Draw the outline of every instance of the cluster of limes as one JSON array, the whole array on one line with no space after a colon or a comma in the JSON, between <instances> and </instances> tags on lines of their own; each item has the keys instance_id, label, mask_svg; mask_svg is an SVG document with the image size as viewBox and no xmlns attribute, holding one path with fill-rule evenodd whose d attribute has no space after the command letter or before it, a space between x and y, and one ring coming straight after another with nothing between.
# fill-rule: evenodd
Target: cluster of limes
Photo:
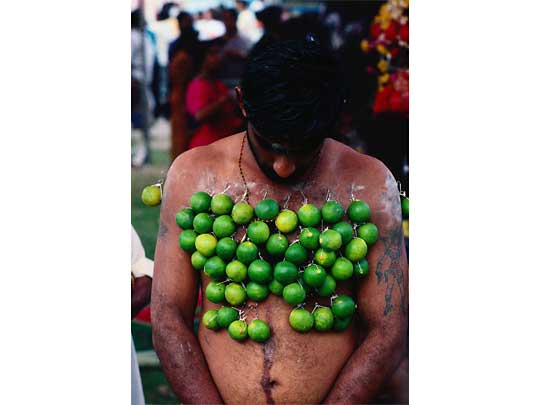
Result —
<instances>
[{"instance_id":1,"label":"cluster of limes","mask_svg":"<svg viewBox=\"0 0 540 405\"><path fill-rule=\"evenodd\" d=\"M281 209L275 200L268 198L261 200L254 208L245 201L236 203L224 193L211 196L205 192L197 192L190 198L190 207L182 209L176 214L176 222L182 229L179 239L179 246L185 251L191 253L191 263L195 269L202 270L211 280L205 290L206 299L214 303L226 303L234 307L242 306L248 299L257 302L265 300L270 293L280 296L290 305L294 307L289 317L289 324L298 332L306 332L314 328L319 331L335 330L340 331L346 329L350 323L356 307L354 300L350 296L334 294L337 282L348 280L354 276L361 278L368 274L367 251L378 239L378 228L370 221L370 208L366 202L359 200L352 201L347 210L337 201L329 200L320 209L312 204L306 203L299 208L297 213L289 209ZM209 329L227 328L230 336L238 341L248 337L262 343L270 336L270 328L266 322L256 319L248 325L241 316L243 311L223 305L219 310L208 310L201 321ZM311 313L302 307L308 294L331 298L331 307L325 307L317 304ZM246 226L246 238L237 242L235 236L238 226ZM300 228L299 239L289 244L287 235Z\"/></svg>"}]
</instances>

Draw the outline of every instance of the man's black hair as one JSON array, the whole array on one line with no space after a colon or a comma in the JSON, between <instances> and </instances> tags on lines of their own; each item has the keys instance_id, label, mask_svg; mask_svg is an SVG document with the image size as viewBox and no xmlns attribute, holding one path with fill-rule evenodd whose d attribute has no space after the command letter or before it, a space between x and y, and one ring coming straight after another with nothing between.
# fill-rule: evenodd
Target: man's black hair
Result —
<instances>
[{"instance_id":1,"label":"man's black hair","mask_svg":"<svg viewBox=\"0 0 540 405\"><path fill-rule=\"evenodd\" d=\"M320 141L325 137L331 136L344 102L340 71L337 61L329 50L323 47L311 36L306 39L274 42L250 55L241 82L244 105L248 119L258 133L266 139L275 142L285 142L292 146L301 146L310 141Z\"/></svg>"}]
</instances>

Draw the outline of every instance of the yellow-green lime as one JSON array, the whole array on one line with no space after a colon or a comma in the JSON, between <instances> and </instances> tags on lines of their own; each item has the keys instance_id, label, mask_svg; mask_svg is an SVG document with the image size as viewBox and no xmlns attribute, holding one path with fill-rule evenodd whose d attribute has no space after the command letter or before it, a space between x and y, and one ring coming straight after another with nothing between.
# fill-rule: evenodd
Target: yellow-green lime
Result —
<instances>
[{"instance_id":1,"label":"yellow-green lime","mask_svg":"<svg viewBox=\"0 0 540 405\"><path fill-rule=\"evenodd\" d=\"M303 279L308 286L312 287L317 288L322 286L326 278L327 274L323 267L319 265L315 264L311 264L306 267L303 273Z\"/></svg>"},{"instance_id":2,"label":"yellow-green lime","mask_svg":"<svg viewBox=\"0 0 540 405\"><path fill-rule=\"evenodd\" d=\"M233 321L238 319L239 317L239 312L231 307L223 306L217 311L217 319L218 325L222 328L228 328L228 327Z\"/></svg>"},{"instance_id":3,"label":"yellow-green lime","mask_svg":"<svg viewBox=\"0 0 540 405\"><path fill-rule=\"evenodd\" d=\"M285 253L285 260L286 260L298 266L304 264L308 259L308 252L299 242L295 242L289 246Z\"/></svg>"},{"instance_id":4,"label":"yellow-green lime","mask_svg":"<svg viewBox=\"0 0 540 405\"><path fill-rule=\"evenodd\" d=\"M205 295L208 300L214 303L222 303L225 299L225 285L216 281L210 281L205 290Z\"/></svg>"},{"instance_id":5,"label":"yellow-green lime","mask_svg":"<svg viewBox=\"0 0 540 405\"><path fill-rule=\"evenodd\" d=\"M369 270L369 266L368 262L366 258L364 258L354 264L354 272L357 277L361 278L367 276Z\"/></svg>"},{"instance_id":6,"label":"yellow-green lime","mask_svg":"<svg viewBox=\"0 0 540 405\"><path fill-rule=\"evenodd\" d=\"M409 199L406 197L402 197L401 202L402 213L402 217L406 219L407 218L409 217Z\"/></svg>"},{"instance_id":7,"label":"yellow-green lime","mask_svg":"<svg viewBox=\"0 0 540 405\"><path fill-rule=\"evenodd\" d=\"M219 215L230 214L234 204L232 200L228 195L224 194L218 194L212 197L210 208L214 214Z\"/></svg>"},{"instance_id":8,"label":"yellow-green lime","mask_svg":"<svg viewBox=\"0 0 540 405\"><path fill-rule=\"evenodd\" d=\"M326 268L328 268L332 266L336 260L337 257L335 252L330 250L322 249L324 248L319 248L315 253L314 257L314 261L318 264Z\"/></svg>"},{"instance_id":9,"label":"yellow-green lime","mask_svg":"<svg viewBox=\"0 0 540 405\"><path fill-rule=\"evenodd\" d=\"M217 242L216 250L216 254L220 257L226 262L228 262L234 258L237 248L237 244L235 240L230 237L226 237L221 239Z\"/></svg>"},{"instance_id":10,"label":"yellow-green lime","mask_svg":"<svg viewBox=\"0 0 540 405\"><path fill-rule=\"evenodd\" d=\"M302 308L298 308L291 311L289 318L289 323L293 329L297 330L296 331L304 333L309 331L313 328L314 320L312 314L307 310Z\"/></svg>"},{"instance_id":11,"label":"yellow-green lime","mask_svg":"<svg viewBox=\"0 0 540 405\"><path fill-rule=\"evenodd\" d=\"M209 211L212 197L208 193L204 192L196 192L191 196L190 201L190 206L195 213L207 212Z\"/></svg>"},{"instance_id":12,"label":"yellow-green lime","mask_svg":"<svg viewBox=\"0 0 540 405\"><path fill-rule=\"evenodd\" d=\"M280 212L275 221L278 230L284 233L288 233L293 232L296 228L298 224L298 218L295 212L291 210L285 209Z\"/></svg>"},{"instance_id":13,"label":"yellow-green lime","mask_svg":"<svg viewBox=\"0 0 540 405\"><path fill-rule=\"evenodd\" d=\"M193 225L194 230L200 234L204 233L208 233L212 231L212 226L214 221L212 217L207 213L200 213L194 216Z\"/></svg>"},{"instance_id":14,"label":"yellow-green lime","mask_svg":"<svg viewBox=\"0 0 540 405\"><path fill-rule=\"evenodd\" d=\"M236 253L237 259L243 263L248 265L258 257L259 251L258 247L254 243L250 241L246 241L239 244Z\"/></svg>"},{"instance_id":15,"label":"yellow-green lime","mask_svg":"<svg viewBox=\"0 0 540 405\"><path fill-rule=\"evenodd\" d=\"M225 270L227 277L236 282L240 282L246 279L247 275L247 270L246 265L241 262L237 260L233 260L233 261L227 264Z\"/></svg>"},{"instance_id":16,"label":"yellow-green lime","mask_svg":"<svg viewBox=\"0 0 540 405\"><path fill-rule=\"evenodd\" d=\"M216 330L220 327L217 320L218 316L218 310L212 310L206 311L202 318L202 322L205 327L212 330Z\"/></svg>"},{"instance_id":17,"label":"yellow-green lime","mask_svg":"<svg viewBox=\"0 0 540 405\"><path fill-rule=\"evenodd\" d=\"M352 315L348 317L342 318L335 318L334 320L333 329L336 331L342 331L346 329L350 324L352 319Z\"/></svg>"},{"instance_id":18,"label":"yellow-green lime","mask_svg":"<svg viewBox=\"0 0 540 405\"><path fill-rule=\"evenodd\" d=\"M334 321L334 316L330 308L326 307L319 307L313 312L314 324L316 330L321 331L327 331L331 329L333 325Z\"/></svg>"},{"instance_id":19,"label":"yellow-green lime","mask_svg":"<svg viewBox=\"0 0 540 405\"><path fill-rule=\"evenodd\" d=\"M149 185L151 186L146 186L143 190L141 196L141 198L144 204L148 206L156 206L160 204L161 200L161 192L160 187L159 187L155 185Z\"/></svg>"},{"instance_id":20,"label":"yellow-green lime","mask_svg":"<svg viewBox=\"0 0 540 405\"><path fill-rule=\"evenodd\" d=\"M342 239L340 233L332 229L327 229L320 234L319 241L320 246L324 249L334 251L339 250L342 244Z\"/></svg>"},{"instance_id":21,"label":"yellow-green lime","mask_svg":"<svg viewBox=\"0 0 540 405\"><path fill-rule=\"evenodd\" d=\"M176 213L175 219L178 226L185 230L194 228L193 227L193 222L195 214L193 210L190 208L184 208Z\"/></svg>"},{"instance_id":22,"label":"yellow-green lime","mask_svg":"<svg viewBox=\"0 0 540 405\"><path fill-rule=\"evenodd\" d=\"M272 220L278 215L279 209L279 204L274 200L270 198L266 198L257 203L255 207L255 213L257 217L263 220Z\"/></svg>"},{"instance_id":23,"label":"yellow-green lime","mask_svg":"<svg viewBox=\"0 0 540 405\"><path fill-rule=\"evenodd\" d=\"M179 244L182 249L187 252L192 253L196 250L195 243L195 241L198 235L195 231L188 229L182 231L179 236Z\"/></svg>"},{"instance_id":24,"label":"yellow-green lime","mask_svg":"<svg viewBox=\"0 0 540 405\"><path fill-rule=\"evenodd\" d=\"M351 221L355 223L363 223L369 221L370 215L370 210L369 206L365 201L361 200L355 200L348 206L347 214Z\"/></svg>"},{"instance_id":25,"label":"yellow-green lime","mask_svg":"<svg viewBox=\"0 0 540 405\"><path fill-rule=\"evenodd\" d=\"M307 249L312 250L316 250L319 246L319 241L320 233L318 229L311 227L302 229L300 233L299 238L300 243Z\"/></svg>"},{"instance_id":26,"label":"yellow-green lime","mask_svg":"<svg viewBox=\"0 0 540 405\"><path fill-rule=\"evenodd\" d=\"M248 326L248 334L251 339L255 341L260 343L265 342L269 338L271 333L269 325L264 321L257 319L253 319Z\"/></svg>"},{"instance_id":27,"label":"yellow-green lime","mask_svg":"<svg viewBox=\"0 0 540 405\"><path fill-rule=\"evenodd\" d=\"M345 213L343 206L338 202L334 200L330 200L325 203L321 209L322 217L325 222L333 224L341 221Z\"/></svg>"},{"instance_id":28,"label":"yellow-green lime","mask_svg":"<svg viewBox=\"0 0 540 405\"><path fill-rule=\"evenodd\" d=\"M281 261L276 264L274 268L274 278L279 282L284 285L290 284L296 280L298 276L298 272L297 268L293 263L286 261Z\"/></svg>"},{"instance_id":29,"label":"yellow-green lime","mask_svg":"<svg viewBox=\"0 0 540 405\"><path fill-rule=\"evenodd\" d=\"M204 265L204 273L210 277L214 279L222 279L225 275L225 270L226 266L224 261L218 256L213 256L206 261Z\"/></svg>"},{"instance_id":30,"label":"yellow-green lime","mask_svg":"<svg viewBox=\"0 0 540 405\"><path fill-rule=\"evenodd\" d=\"M195 251L191 256L191 262L194 269L198 270L202 270L204 267L204 265L207 260L207 258L198 251Z\"/></svg>"},{"instance_id":31,"label":"yellow-green lime","mask_svg":"<svg viewBox=\"0 0 540 405\"><path fill-rule=\"evenodd\" d=\"M254 221L248 226L247 230L247 234L250 240L257 245L265 243L268 239L270 235L270 230L267 224L261 221Z\"/></svg>"},{"instance_id":32,"label":"yellow-green lime","mask_svg":"<svg viewBox=\"0 0 540 405\"><path fill-rule=\"evenodd\" d=\"M247 298L247 294L243 286L239 284L235 283L231 283L226 286L225 291L225 298L227 302L234 306L238 306L245 302Z\"/></svg>"},{"instance_id":33,"label":"yellow-green lime","mask_svg":"<svg viewBox=\"0 0 540 405\"><path fill-rule=\"evenodd\" d=\"M295 306L305 301L306 296L306 292L302 286L298 283L292 283L285 286L282 294L285 301L290 305Z\"/></svg>"},{"instance_id":34,"label":"yellow-green lime","mask_svg":"<svg viewBox=\"0 0 540 405\"><path fill-rule=\"evenodd\" d=\"M270 235L266 243L266 249L269 254L274 257L282 258L289 245L288 240L286 236L279 233Z\"/></svg>"},{"instance_id":35,"label":"yellow-green lime","mask_svg":"<svg viewBox=\"0 0 540 405\"><path fill-rule=\"evenodd\" d=\"M331 269L331 273L335 280L340 281L347 280L352 277L353 273L353 265L351 261L343 257L338 257L335 262Z\"/></svg>"},{"instance_id":36,"label":"yellow-green lime","mask_svg":"<svg viewBox=\"0 0 540 405\"><path fill-rule=\"evenodd\" d=\"M358 236L364 240L367 244L369 246L373 245L377 240L378 238L378 230L375 224L371 223L367 223L363 225L361 225L358 229Z\"/></svg>"},{"instance_id":37,"label":"yellow-green lime","mask_svg":"<svg viewBox=\"0 0 540 405\"><path fill-rule=\"evenodd\" d=\"M342 240L342 245L345 245L351 241L353 237L353 230L352 225L345 221L341 221L336 224L332 227L333 230L338 232L341 236Z\"/></svg>"},{"instance_id":38,"label":"yellow-green lime","mask_svg":"<svg viewBox=\"0 0 540 405\"><path fill-rule=\"evenodd\" d=\"M356 305L353 299L346 295L340 295L333 299L331 306L332 311L337 318L346 318L352 315L356 309Z\"/></svg>"},{"instance_id":39,"label":"yellow-green lime","mask_svg":"<svg viewBox=\"0 0 540 405\"><path fill-rule=\"evenodd\" d=\"M248 297L252 300L258 302L262 301L266 299L270 292L268 286L251 281L246 285L246 292Z\"/></svg>"},{"instance_id":40,"label":"yellow-green lime","mask_svg":"<svg viewBox=\"0 0 540 405\"><path fill-rule=\"evenodd\" d=\"M206 257L210 257L214 255L216 249L217 243L217 239L213 235L205 233L197 236L195 242L196 250Z\"/></svg>"},{"instance_id":41,"label":"yellow-green lime","mask_svg":"<svg viewBox=\"0 0 540 405\"><path fill-rule=\"evenodd\" d=\"M273 279L268 286L270 291L274 294L280 296L282 296L282 294L284 287L280 282L275 279Z\"/></svg>"},{"instance_id":42,"label":"yellow-green lime","mask_svg":"<svg viewBox=\"0 0 540 405\"><path fill-rule=\"evenodd\" d=\"M221 215L215 219L214 223L212 228L214 233L218 238L222 238L230 236L236 231L236 225L232 219L229 215Z\"/></svg>"},{"instance_id":43,"label":"yellow-green lime","mask_svg":"<svg viewBox=\"0 0 540 405\"><path fill-rule=\"evenodd\" d=\"M271 264L266 261L261 259L257 259L250 264L248 268L248 273L249 279L258 283L265 284L269 283L272 280L273 276L272 268Z\"/></svg>"},{"instance_id":44,"label":"yellow-green lime","mask_svg":"<svg viewBox=\"0 0 540 405\"><path fill-rule=\"evenodd\" d=\"M232 210L231 216L235 223L242 225L246 224L250 222L254 215L254 211L253 207L246 202L240 202L235 204Z\"/></svg>"},{"instance_id":45,"label":"yellow-green lime","mask_svg":"<svg viewBox=\"0 0 540 405\"><path fill-rule=\"evenodd\" d=\"M320 224L321 218L321 213L319 209L315 205L311 204L304 204L299 208L298 213L298 218L303 227L314 227Z\"/></svg>"},{"instance_id":46,"label":"yellow-green lime","mask_svg":"<svg viewBox=\"0 0 540 405\"><path fill-rule=\"evenodd\" d=\"M229 335L235 340L240 341L241 341L247 338L248 334L247 329L247 324L245 321L241 320L235 320L229 325L228 330Z\"/></svg>"},{"instance_id":47,"label":"yellow-green lime","mask_svg":"<svg viewBox=\"0 0 540 405\"><path fill-rule=\"evenodd\" d=\"M355 262L365 257L368 251L368 247L365 241L361 238L354 238L345 246L345 257L354 262Z\"/></svg>"},{"instance_id":48,"label":"yellow-green lime","mask_svg":"<svg viewBox=\"0 0 540 405\"><path fill-rule=\"evenodd\" d=\"M327 297L331 296L334 292L336 287L336 282L332 276L328 275L327 275L323 283L317 290L317 292L320 296Z\"/></svg>"}]
</instances>

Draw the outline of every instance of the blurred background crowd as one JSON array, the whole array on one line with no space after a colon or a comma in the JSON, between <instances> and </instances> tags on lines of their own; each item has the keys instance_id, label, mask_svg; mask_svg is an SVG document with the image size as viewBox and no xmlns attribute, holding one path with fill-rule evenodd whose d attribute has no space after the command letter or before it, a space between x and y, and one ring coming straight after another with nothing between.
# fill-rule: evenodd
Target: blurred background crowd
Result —
<instances>
[{"instance_id":1,"label":"blurred background crowd","mask_svg":"<svg viewBox=\"0 0 540 405\"><path fill-rule=\"evenodd\" d=\"M132 0L131 31L132 223L139 236L147 256L153 258L159 219L159 207L145 207L139 199L142 188L163 178L170 163L181 153L191 148L207 144L246 128L236 102L234 87L239 84L245 62L254 49L274 41L312 37L334 51L343 69L346 99L345 107L334 133L330 135L362 153L367 153L383 161L401 184L404 191L408 189L408 98L409 87L408 44L408 0L309 1L267 0L238 1L230 0ZM151 323L149 309L144 308L131 325L147 403L178 403L162 374L151 343Z\"/></svg>"}]
</instances>

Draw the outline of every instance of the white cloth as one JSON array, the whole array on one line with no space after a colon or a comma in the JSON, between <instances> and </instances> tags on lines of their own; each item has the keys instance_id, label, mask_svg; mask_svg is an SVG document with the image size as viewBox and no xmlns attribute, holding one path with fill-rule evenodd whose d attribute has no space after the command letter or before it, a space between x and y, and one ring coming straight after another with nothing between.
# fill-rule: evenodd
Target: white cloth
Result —
<instances>
[{"instance_id":1,"label":"white cloth","mask_svg":"<svg viewBox=\"0 0 540 405\"><path fill-rule=\"evenodd\" d=\"M131 405L144 405L145 403L144 396L138 363L135 349L132 338L131 343Z\"/></svg>"},{"instance_id":2,"label":"white cloth","mask_svg":"<svg viewBox=\"0 0 540 405\"><path fill-rule=\"evenodd\" d=\"M153 277L153 261L146 257L144 248L140 239L132 225L131 240L132 247L131 258L131 272L136 278L140 277L145 276Z\"/></svg>"},{"instance_id":3,"label":"white cloth","mask_svg":"<svg viewBox=\"0 0 540 405\"><path fill-rule=\"evenodd\" d=\"M218 20L212 19L200 19L193 24L194 29L199 32L198 40L204 41L211 40L222 36L225 34L226 30L224 23Z\"/></svg>"},{"instance_id":4,"label":"white cloth","mask_svg":"<svg viewBox=\"0 0 540 405\"><path fill-rule=\"evenodd\" d=\"M252 10L246 9L239 12L237 20L237 27L238 31L242 36L246 38L253 44L257 42L261 37L263 33L261 28L258 23L255 15Z\"/></svg>"}]
</instances>

